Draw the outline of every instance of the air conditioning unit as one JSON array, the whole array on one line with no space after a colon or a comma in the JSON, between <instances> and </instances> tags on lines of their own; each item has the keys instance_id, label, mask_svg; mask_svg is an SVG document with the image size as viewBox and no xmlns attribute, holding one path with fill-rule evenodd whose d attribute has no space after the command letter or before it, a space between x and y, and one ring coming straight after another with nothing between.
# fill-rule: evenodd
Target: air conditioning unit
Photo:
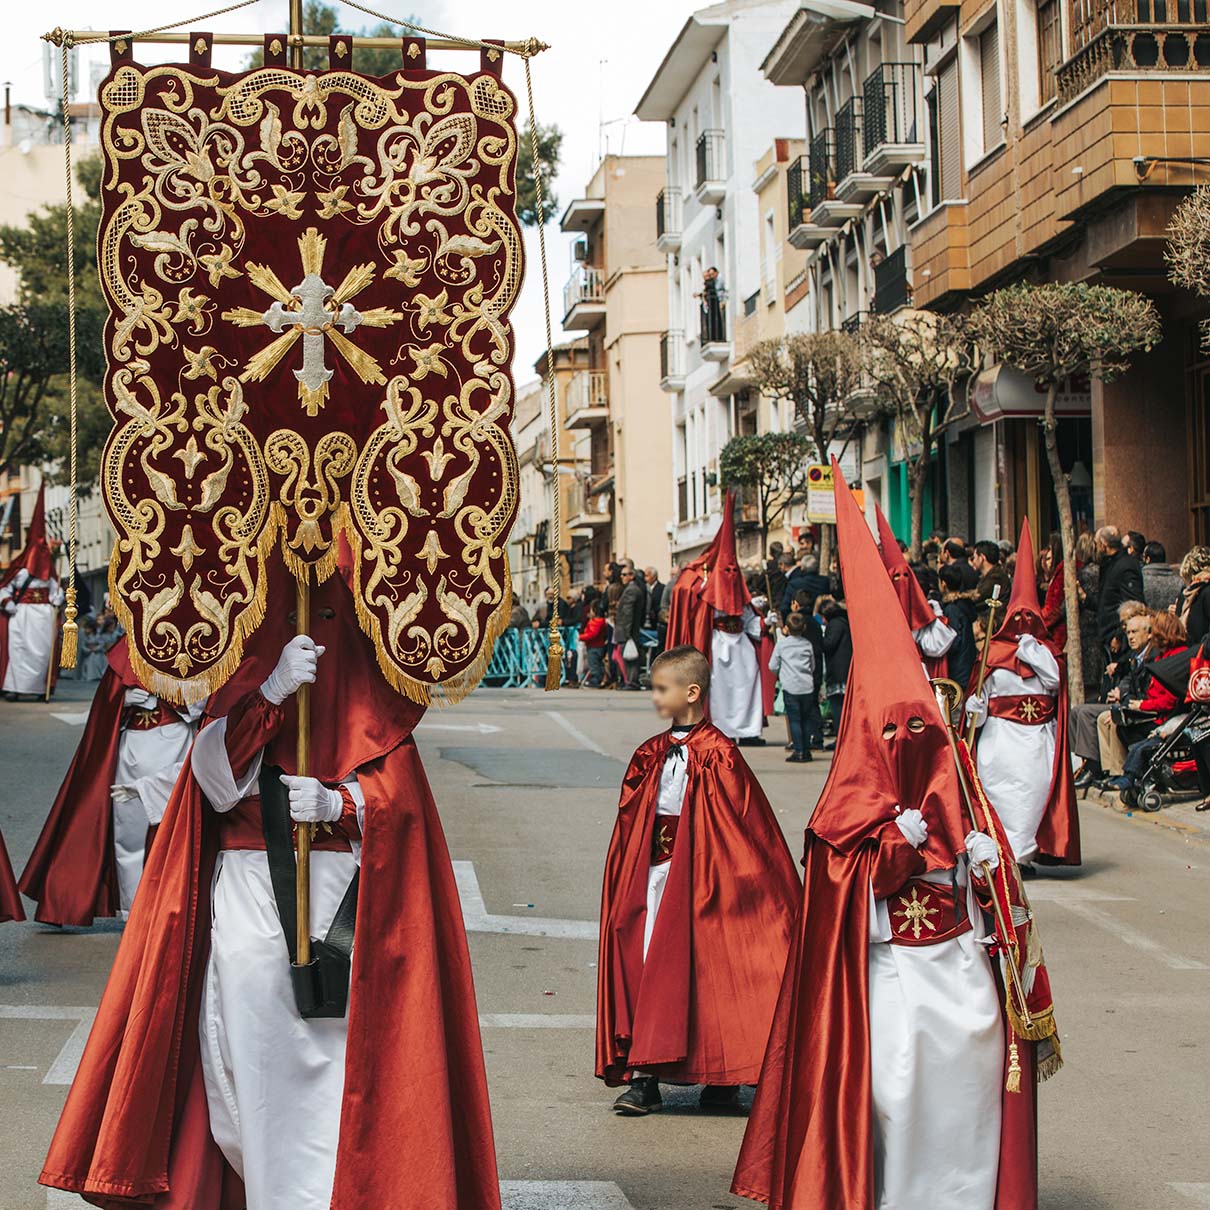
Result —
<instances>
[{"instance_id":1,"label":"air conditioning unit","mask_svg":"<svg viewBox=\"0 0 1210 1210\"><path fill-rule=\"evenodd\" d=\"M590 257L590 251L589 242L586 237L579 237L573 245L573 257L576 262L583 264L588 262Z\"/></svg>"}]
</instances>

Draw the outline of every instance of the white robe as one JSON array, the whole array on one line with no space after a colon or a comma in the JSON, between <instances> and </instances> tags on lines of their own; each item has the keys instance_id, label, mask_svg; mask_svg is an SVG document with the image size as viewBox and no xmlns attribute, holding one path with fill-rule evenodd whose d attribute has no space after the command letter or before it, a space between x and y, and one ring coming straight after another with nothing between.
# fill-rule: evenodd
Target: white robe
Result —
<instances>
[{"instance_id":1,"label":"white robe","mask_svg":"<svg viewBox=\"0 0 1210 1210\"><path fill-rule=\"evenodd\" d=\"M940 605L930 599L929 604L937 615L933 621L913 631L913 637L924 659L939 659L948 652L956 640L957 634L944 620L940 613Z\"/></svg>"},{"instance_id":2,"label":"white robe","mask_svg":"<svg viewBox=\"0 0 1210 1210\"><path fill-rule=\"evenodd\" d=\"M683 746L683 756L674 756L670 750L661 772L658 795L656 824L657 836L660 825L659 816L681 816L687 783L687 766L690 754L687 746ZM676 859L675 845L672 860L650 865L649 869L643 955L645 960L664 891L672 864Z\"/></svg>"},{"instance_id":3,"label":"white robe","mask_svg":"<svg viewBox=\"0 0 1210 1210\"><path fill-rule=\"evenodd\" d=\"M1037 852L1036 834L1050 800L1057 739L1057 720L1033 726L989 715L982 723L977 745L978 770L988 797L1001 819L1017 861L1029 861ZM985 680L983 702L994 696L1030 695L1055 696L1060 686L1060 670L1053 654L1032 635L1022 635L1018 642L1018 656L1033 669L1036 675L1023 678L1006 669L994 669Z\"/></svg>"},{"instance_id":4,"label":"white robe","mask_svg":"<svg viewBox=\"0 0 1210 1210\"><path fill-rule=\"evenodd\" d=\"M124 729L120 737L115 784L136 790L136 797L131 799L112 798L115 856L119 889L119 907L123 915L129 911L143 871L148 828L160 822L193 737L193 727L185 718L150 730Z\"/></svg>"},{"instance_id":5,"label":"white robe","mask_svg":"<svg viewBox=\"0 0 1210 1210\"><path fill-rule=\"evenodd\" d=\"M764 720L760 672L756 644L761 639L761 620L749 604L741 615L743 628L740 633L733 634L715 628L712 633L710 704L710 721L730 738L751 738L761 736ZM716 609L715 616L723 616Z\"/></svg>"},{"instance_id":6,"label":"white robe","mask_svg":"<svg viewBox=\"0 0 1210 1210\"><path fill-rule=\"evenodd\" d=\"M63 595L57 580L31 580L28 573L22 569L0 593L0 607L6 607L7 602L16 598L24 585L24 594L37 589L49 589L49 604L33 604L18 600L13 613L9 616L7 647L8 664L1 691L8 693L46 695L50 661L53 655L58 607L62 603Z\"/></svg>"},{"instance_id":7,"label":"white robe","mask_svg":"<svg viewBox=\"0 0 1210 1210\"><path fill-rule=\"evenodd\" d=\"M343 1091L347 1019L301 1019L291 989L289 957L273 895L265 851L223 851L216 864L212 897L211 946L199 1022L203 1069L213 1138L245 1184L248 1210L329 1210L335 1169ZM224 719L200 732L190 758L194 775L211 806L225 812L255 790L260 768L259 756L237 785L226 752ZM311 935L325 935L359 863L359 846L354 853L313 851L311 859ZM346 783L363 817L364 800L356 778Z\"/></svg>"},{"instance_id":8,"label":"white robe","mask_svg":"<svg viewBox=\"0 0 1210 1210\"><path fill-rule=\"evenodd\" d=\"M975 927L957 938L924 947L890 944L893 898L872 903L869 971L872 1109L876 1210L994 1210L999 1158L1004 1049L1003 1022L997 989L982 937L982 919L971 892L966 905ZM951 870L926 875L950 893ZM959 886L966 887L965 857L959 869Z\"/></svg>"}]
</instances>

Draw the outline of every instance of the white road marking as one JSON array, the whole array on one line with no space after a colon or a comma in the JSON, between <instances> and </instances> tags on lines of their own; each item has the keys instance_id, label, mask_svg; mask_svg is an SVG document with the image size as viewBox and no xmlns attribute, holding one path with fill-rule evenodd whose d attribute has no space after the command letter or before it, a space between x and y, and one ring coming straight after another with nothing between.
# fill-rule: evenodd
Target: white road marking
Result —
<instances>
[{"instance_id":1,"label":"white road marking","mask_svg":"<svg viewBox=\"0 0 1210 1210\"><path fill-rule=\"evenodd\" d=\"M543 712L585 748L603 756L610 756L608 752L562 714L556 711L549 710Z\"/></svg>"},{"instance_id":2,"label":"white road marking","mask_svg":"<svg viewBox=\"0 0 1210 1210\"><path fill-rule=\"evenodd\" d=\"M1135 898L1100 890L1073 882L1048 879L1044 881L1036 880L1025 885L1026 894L1030 901L1066 903L1077 901L1113 902L1137 902Z\"/></svg>"},{"instance_id":3,"label":"white road marking","mask_svg":"<svg viewBox=\"0 0 1210 1210\"><path fill-rule=\"evenodd\" d=\"M48 1085L69 1085L72 1081L79 1064L97 1009L92 1007L35 1006L0 1006L0 1020L30 1020L51 1021L58 1020L75 1021L76 1025L43 1077L42 1083Z\"/></svg>"},{"instance_id":4,"label":"white road marking","mask_svg":"<svg viewBox=\"0 0 1210 1210\"><path fill-rule=\"evenodd\" d=\"M633 1205L615 1183L595 1181L553 1181L525 1180L521 1181L501 1181L501 1191L504 1210L634 1210Z\"/></svg>"},{"instance_id":5,"label":"white road marking","mask_svg":"<svg viewBox=\"0 0 1210 1210\"><path fill-rule=\"evenodd\" d=\"M1169 1187L1186 1198L1200 1206L1210 1207L1210 1183L1182 1183L1170 1182Z\"/></svg>"},{"instance_id":6,"label":"white road marking","mask_svg":"<svg viewBox=\"0 0 1210 1210\"><path fill-rule=\"evenodd\" d=\"M487 911L473 862L464 860L452 862L461 903L465 927L468 932L504 933L513 935L580 940L596 940L600 934L597 921L571 920L525 916L495 915Z\"/></svg>"},{"instance_id":7,"label":"white road marking","mask_svg":"<svg viewBox=\"0 0 1210 1210\"><path fill-rule=\"evenodd\" d=\"M1119 920L1086 898L1064 899L1057 896L1053 901L1079 917L1104 929L1129 946L1149 955L1173 970L1208 970L1210 966L1201 962L1176 953L1134 927Z\"/></svg>"},{"instance_id":8,"label":"white road marking","mask_svg":"<svg viewBox=\"0 0 1210 1210\"><path fill-rule=\"evenodd\" d=\"M480 1014L479 1019L481 1028L554 1029L595 1029L596 1022L595 1017L589 1014Z\"/></svg>"},{"instance_id":9,"label":"white road marking","mask_svg":"<svg viewBox=\"0 0 1210 1210\"><path fill-rule=\"evenodd\" d=\"M481 735L498 733L503 729L499 726L485 723L465 724L451 724L423 721L416 726L415 730L422 731L442 731L475 732Z\"/></svg>"},{"instance_id":10,"label":"white road marking","mask_svg":"<svg viewBox=\"0 0 1210 1210\"><path fill-rule=\"evenodd\" d=\"M83 725L87 720L89 716L89 710L77 712L52 712L51 717L68 725L76 726Z\"/></svg>"}]
</instances>

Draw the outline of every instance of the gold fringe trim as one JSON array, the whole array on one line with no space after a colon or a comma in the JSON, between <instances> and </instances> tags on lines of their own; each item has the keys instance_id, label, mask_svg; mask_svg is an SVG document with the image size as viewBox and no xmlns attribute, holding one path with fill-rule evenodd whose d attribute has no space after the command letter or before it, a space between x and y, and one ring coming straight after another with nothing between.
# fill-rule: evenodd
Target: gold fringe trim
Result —
<instances>
[{"instance_id":1,"label":"gold fringe trim","mask_svg":"<svg viewBox=\"0 0 1210 1210\"><path fill-rule=\"evenodd\" d=\"M78 634L76 597L77 591L73 584L65 590L66 603L65 610L65 620L61 629L60 638L61 643L59 665L63 669L75 669L78 658Z\"/></svg>"},{"instance_id":2,"label":"gold fringe trim","mask_svg":"<svg viewBox=\"0 0 1210 1210\"><path fill-rule=\"evenodd\" d=\"M1064 1065L1059 1037L1055 1035L1039 1045L1036 1061L1036 1074L1037 1082L1041 1083L1053 1077Z\"/></svg>"}]
</instances>

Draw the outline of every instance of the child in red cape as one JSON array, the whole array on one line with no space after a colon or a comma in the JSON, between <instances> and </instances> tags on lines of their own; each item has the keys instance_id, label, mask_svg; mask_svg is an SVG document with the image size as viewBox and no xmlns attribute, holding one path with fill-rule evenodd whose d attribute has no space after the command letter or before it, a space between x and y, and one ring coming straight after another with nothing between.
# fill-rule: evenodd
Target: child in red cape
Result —
<instances>
[{"instance_id":1,"label":"child in red cape","mask_svg":"<svg viewBox=\"0 0 1210 1210\"><path fill-rule=\"evenodd\" d=\"M659 656L652 666L652 698L657 710L672 726L638 747L627 769L605 871L599 963L596 1075L611 1086L630 1084L614 1103L617 1112L642 1116L662 1107L659 1082L703 1086L701 1107L724 1110L735 1105L740 1085L756 1082L785 962L800 885L789 850L770 805L734 741L704 719L703 703L709 693L710 663L697 648L683 644Z\"/></svg>"}]
</instances>

